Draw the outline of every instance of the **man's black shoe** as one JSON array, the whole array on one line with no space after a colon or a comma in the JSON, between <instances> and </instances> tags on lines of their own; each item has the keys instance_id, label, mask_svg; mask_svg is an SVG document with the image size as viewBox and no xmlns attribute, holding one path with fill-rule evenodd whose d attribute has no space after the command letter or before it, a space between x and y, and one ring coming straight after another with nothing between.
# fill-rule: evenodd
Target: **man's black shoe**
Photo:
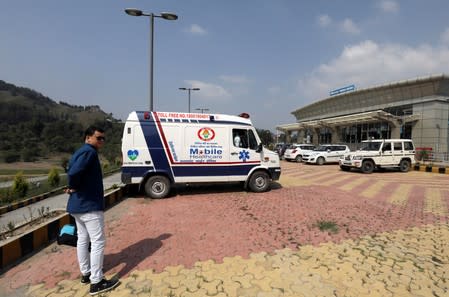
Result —
<instances>
[{"instance_id":1,"label":"man's black shoe","mask_svg":"<svg viewBox=\"0 0 449 297\"><path fill-rule=\"evenodd\" d=\"M105 280L107 279L102 279L99 283L90 285L90 295L97 295L97 294L111 290L116 287L119 283L119 280L117 279Z\"/></svg>"},{"instance_id":2,"label":"man's black shoe","mask_svg":"<svg viewBox=\"0 0 449 297\"><path fill-rule=\"evenodd\" d=\"M82 275L81 279L81 283L83 284L87 284L90 283L90 275L92 274L88 273L87 275Z\"/></svg>"}]
</instances>

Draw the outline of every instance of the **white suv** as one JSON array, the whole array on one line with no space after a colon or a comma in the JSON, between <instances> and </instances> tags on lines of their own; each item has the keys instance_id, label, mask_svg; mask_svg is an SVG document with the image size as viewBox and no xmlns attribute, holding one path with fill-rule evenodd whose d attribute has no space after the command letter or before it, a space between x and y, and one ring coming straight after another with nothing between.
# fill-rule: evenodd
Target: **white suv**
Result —
<instances>
[{"instance_id":1,"label":"white suv","mask_svg":"<svg viewBox=\"0 0 449 297\"><path fill-rule=\"evenodd\" d=\"M304 162L309 163L315 163L319 165L323 165L325 163L338 163L340 158L351 150L345 145L333 145L327 144L325 145L321 145L313 151L309 153L304 154L302 158Z\"/></svg>"},{"instance_id":2,"label":"white suv","mask_svg":"<svg viewBox=\"0 0 449 297\"><path fill-rule=\"evenodd\" d=\"M295 144L285 151L284 155L284 159L288 161L292 161L301 162L302 160L302 156L305 154L311 153L315 148L315 146L310 144Z\"/></svg>"},{"instance_id":3,"label":"white suv","mask_svg":"<svg viewBox=\"0 0 449 297\"><path fill-rule=\"evenodd\" d=\"M341 170L348 171L352 168L358 168L364 173L372 173L375 168L398 168L401 172L405 172L409 171L413 163L415 163L415 149L412 140L408 139L386 139L384 140L371 140L363 141L360 150L347 154L341 158L339 162Z\"/></svg>"}]
</instances>

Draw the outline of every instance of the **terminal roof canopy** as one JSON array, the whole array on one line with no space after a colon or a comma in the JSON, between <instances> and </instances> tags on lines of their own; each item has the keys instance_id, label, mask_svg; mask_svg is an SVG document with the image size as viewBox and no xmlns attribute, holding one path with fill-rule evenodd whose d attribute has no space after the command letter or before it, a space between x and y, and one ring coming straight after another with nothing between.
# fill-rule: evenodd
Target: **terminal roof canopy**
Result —
<instances>
[{"instance_id":1,"label":"terminal roof canopy","mask_svg":"<svg viewBox=\"0 0 449 297\"><path fill-rule=\"evenodd\" d=\"M296 118L298 122L279 126L276 128L281 131L292 131L310 128L329 127L376 121L387 121L393 126L397 126L404 123L416 121L420 115L414 114L403 114L399 115L388 112L393 108L404 106L411 106L416 103L441 100L446 102L449 101L449 76L443 74L428 77L402 81L359 90L326 98L291 112Z\"/></svg>"}]
</instances>

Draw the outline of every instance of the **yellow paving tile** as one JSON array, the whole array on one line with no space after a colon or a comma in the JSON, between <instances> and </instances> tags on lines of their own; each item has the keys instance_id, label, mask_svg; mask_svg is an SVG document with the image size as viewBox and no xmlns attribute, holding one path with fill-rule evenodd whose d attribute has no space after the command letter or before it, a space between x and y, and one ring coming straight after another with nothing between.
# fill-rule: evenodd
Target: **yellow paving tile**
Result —
<instances>
[{"instance_id":1,"label":"yellow paving tile","mask_svg":"<svg viewBox=\"0 0 449 297\"><path fill-rule=\"evenodd\" d=\"M408 199L410 193L413 187L413 185L409 184L400 184L394 191L390 197L389 200L392 204L399 205L405 205Z\"/></svg>"},{"instance_id":2,"label":"yellow paving tile","mask_svg":"<svg viewBox=\"0 0 449 297\"><path fill-rule=\"evenodd\" d=\"M338 188L345 191L350 191L356 187L363 184L364 183L369 181L369 179L365 177L356 177L358 178L353 178L353 180L348 182Z\"/></svg>"},{"instance_id":3,"label":"yellow paving tile","mask_svg":"<svg viewBox=\"0 0 449 297\"><path fill-rule=\"evenodd\" d=\"M201 284L201 288L207 291L207 293L209 296L213 296L217 294L218 294L220 286L221 287L224 281L217 279L211 282L204 282Z\"/></svg>"},{"instance_id":4,"label":"yellow paving tile","mask_svg":"<svg viewBox=\"0 0 449 297\"><path fill-rule=\"evenodd\" d=\"M367 198L372 198L379 193L382 189L382 188L388 184L388 182L380 180L379 180L370 185L368 188L363 191L362 191L361 195Z\"/></svg>"},{"instance_id":5,"label":"yellow paving tile","mask_svg":"<svg viewBox=\"0 0 449 297\"><path fill-rule=\"evenodd\" d=\"M349 175L344 175L342 176L336 177L320 183L321 185L328 186L340 183L346 180L348 180L352 177Z\"/></svg>"},{"instance_id":6,"label":"yellow paving tile","mask_svg":"<svg viewBox=\"0 0 449 297\"><path fill-rule=\"evenodd\" d=\"M312 184L312 182L308 180L302 178L289 176L281 176L280 183L282 186L288 188L288 187L299 186L307 186Z\"/></svg>"},{"instance_id":7,"label":"yellow paving tile","mask_svg":"<svg viewBox=\"0 0 449 297\"><path fill-rule=\"evenodd\" d=\"M434 213L434 214L442 216L447 215L448 212L446 203L443 201L441 191L438 189L426 189L425 192L425 200L424 211Z\"/></svg>"}]
</instances>

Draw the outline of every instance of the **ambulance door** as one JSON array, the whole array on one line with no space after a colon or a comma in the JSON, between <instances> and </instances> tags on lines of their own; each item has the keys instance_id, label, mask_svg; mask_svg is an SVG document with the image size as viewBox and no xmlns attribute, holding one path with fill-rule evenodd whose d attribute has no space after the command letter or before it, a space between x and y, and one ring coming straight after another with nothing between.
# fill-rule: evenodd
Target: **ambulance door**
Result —
<instances>
[{"instance_id":1,"label":"ambulance door","mask_svg":"<svg viewBox=\"0 0 449 297\"><path fill-rule=\"evenodd\" d=\"M229 172L231 179L236 180L241 180L242 177L246 177L251 169L255 164L260 163L261 158L260 153L256 152L258 148L258 143L257 138L252 128L232 128L232 136L230 150L230 160L231 164L229 167L230 172Z\"/></svg>"}]
</instances>

